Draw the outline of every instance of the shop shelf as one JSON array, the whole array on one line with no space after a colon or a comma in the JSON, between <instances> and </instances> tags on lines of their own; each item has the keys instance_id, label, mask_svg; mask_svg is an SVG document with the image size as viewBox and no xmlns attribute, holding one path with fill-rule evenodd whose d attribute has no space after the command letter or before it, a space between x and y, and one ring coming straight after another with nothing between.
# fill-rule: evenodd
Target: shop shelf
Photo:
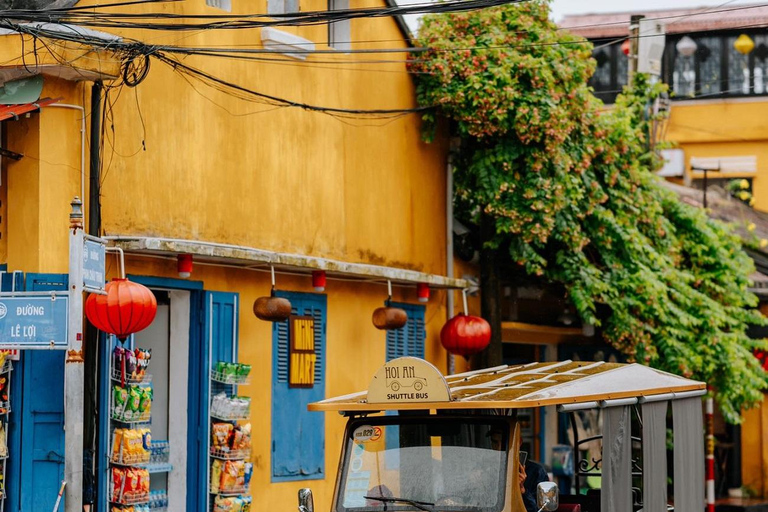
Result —
<instances>
[{"instance_id":1,"label":"shop shelf","mask_svg":"<svg viewBox=\"0 0 768 512\"><path fill-rule=\"evenodd\" d=\"M212 370L210 374L210 377L213 381L224 384L237 385L246 385L250 383L249 376L245 375L232 375L226 374Z\"/></svg>"},{"instance_id":2,"label":"shop shelf","mask_svg":"<svg viewBox=\"0 0 768 512\"><path fill-rule=\"evenodd\" d=\"M144 454L124 454L118 459L110 459L111 464L123 466L127 466L140 468L150 463L149 451Z\"/></svg>"},{"instance_id":3,"label":"shop shelf","mask_svg":"<svg viewBox=\"0 0 768 512\"><path fill-rule=\"evenodd\" d=\"M250 419L250 409L245 415L234 415L228 416L221 413L211 414L211 418L218 420L229 422L238 421L245 421Z\"/></svg>"},{"instance_id":4,"label":"shop shelf","mask_svg":"<svg viewBox=\"0 0 768 512\"><path fill-rule=\"evenodd\" d=\"M125 413L121 414L114 411L112 411L111 415L111 419L114 421L126 424L133 424L150 423L151 419L151 410L148 410L138 417L129 416Z\"/></svg>"},{"instance_id":5,"label":"shop shelf","mask_svg":"<svg viewBox=\"0 0 768 512\"><path fill-rule=\"evenodd\" d=\"M158 462L149 462L151 463L143 464L141 467L147 470L151 474L159 473L163 473L172 471L173 467L170 463L164 462L166 463Z\"/></svg>"},{"instance_id":6,"label":"shop shelf","mask_svg":"<svg viewBox=\"0 0 768 512\"><path fill-rule=\"evenodd\" d=\"M212 448L210 456L217 459L226 460L242 460L249 459L251 454L250 449L234 450L228 450L216 449Z\"/></svg>"},{"instance_id":7,"label":"shop shelf","mask_svg":"<svg viewBox=\"0 0 768 512\"><path fill-rule=\"evenodd\" d=\"M145 504L149 503L150 497L149 493L138 493L128 496L124 496L118 501L109 502L118 505L132 505Z\"/></svg>"},{"instance_id":8,"label":"shop shelf","mask_svg":"<svg viewBox=\"0 0 768 512\"><path fill-rule=\"evenodd\" d=\"M128 375L126 375L125 382L126 385L134 385L151 384L152 380L152 375L145 373L143 377L139 378L132 378ZM122 383L122 374L121 370L117 369L112 369L112 380Z\"/></svg>"},{"instance_id":9,"label":"shop shelf","mask_svg":"<svg viewBox=\"0 0 768 512\"><path fill-rule=\"evenodd\" d=\"M211 492L211 494L222 496L238 496L247 495L249 491L247 486L237 487L230 488L226 490L220 490L217 492Z\"/></svg>"}]
</instances>

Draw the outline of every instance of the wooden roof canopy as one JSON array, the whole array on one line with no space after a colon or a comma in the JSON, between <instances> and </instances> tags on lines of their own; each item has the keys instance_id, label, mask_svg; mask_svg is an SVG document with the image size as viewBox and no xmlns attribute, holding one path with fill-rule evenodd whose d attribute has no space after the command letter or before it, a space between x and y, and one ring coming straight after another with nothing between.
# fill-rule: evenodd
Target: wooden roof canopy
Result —
<instances>
[{"instance_id":1,"label":"wooden roof canopy","mask_svg":"<svg viewBox=\"0 0 768 512\"><path fill-rule=\"evenodd\" d=\"M568 360L560 362L535 363L511 366L503 366L448 376L444 379L451 398L447 401L398 402L394 401L368 403L368 391L328 399L308 405L310 411L375 412L386 410L513 409L553 405L588 404L595 406L604 401L627 399L646 400L683 398L675 394L704 394L707 388L704 383L688 379L638 364L629 364L598 362L577 362Z\"/></svg>"}]
</instances>

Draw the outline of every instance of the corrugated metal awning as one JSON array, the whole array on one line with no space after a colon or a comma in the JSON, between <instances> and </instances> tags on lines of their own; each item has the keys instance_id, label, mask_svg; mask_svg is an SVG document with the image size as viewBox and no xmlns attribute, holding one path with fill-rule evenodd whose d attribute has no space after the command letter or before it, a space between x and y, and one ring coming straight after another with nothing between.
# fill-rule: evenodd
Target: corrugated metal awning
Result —
<instances>
[{"instance_id":1,"label":"corrugated metal awning","mask_svg":"<svg viewBox=\"0 0 768 512\"><path fill-rule=\"evenodd\" d=\"M13 118L14 119L18 119L21 115L38 110L43 107L59 102L62 98L44 98L37 101L23 104L5 105L0 105L0 121Z\"/></svg>"}]
</instances>

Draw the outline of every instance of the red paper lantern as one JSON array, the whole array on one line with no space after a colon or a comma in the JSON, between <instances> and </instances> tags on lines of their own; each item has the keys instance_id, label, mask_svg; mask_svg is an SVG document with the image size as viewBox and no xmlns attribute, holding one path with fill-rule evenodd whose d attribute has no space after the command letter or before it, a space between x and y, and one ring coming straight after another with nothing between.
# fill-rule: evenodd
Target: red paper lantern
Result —
<instances>
[{"instance_id":1,"label":"red paper lantern","mask_svg":"<svg viewBox=\"0 0 768 512\"><path fill-rule=\"evenodd\" d=\"M489 345L491 336L491 329L489 324L485 319L478 317L459 313L447 322L441 330L440 336L443 347L450 353L463 356L466 360L471 355L475 354L483 350Z\"/></svg>"},{"instance_id":2,"label":"red paper lantern","mask_svg":"<svg viewBox=\"0 0 768 512\"><path fill-rule=\"evenodd\" d=\"M119 340L123 341L129 336L146 328L152 323L157 311L157 303L154 295L147 287L124 278L115 278L104 287L108 295L91 294L85 302L85 312L89 321L100 330L117 336Z\"/></svg>"},{"instance_id":3,"label":"red paper lantern","mask_svg":"<svg viewBox=\"0 0 768 512\"><path fill-rule=\"evenodd\" d=\"M190 278L193 268L193 258L192 254L179 254L177 257L177 270L179 277L184 278Z\"/></svg>"},{"instance_id":4,"label":"red paper lantern","mask_svg":"<svg viewBox=\"0 0 768 512\"><path fill-rule=\"evenodd\" d=\"M430 295L430 289L428 283L417 283L417 298L419 302L428 302Z\"/></svg>"},{"instance_id":5,"label":"red paper lantern","mask_svg":"<svg viewBox=\"0 0 768 512\"><path fill-rule=\"evenodd\" d=\"M325 271L319 270L315 270L317 271L312 271L312 284L315 291L320 292L324 292L326 285L326 275Z\"/></svg>"}]
</instances>

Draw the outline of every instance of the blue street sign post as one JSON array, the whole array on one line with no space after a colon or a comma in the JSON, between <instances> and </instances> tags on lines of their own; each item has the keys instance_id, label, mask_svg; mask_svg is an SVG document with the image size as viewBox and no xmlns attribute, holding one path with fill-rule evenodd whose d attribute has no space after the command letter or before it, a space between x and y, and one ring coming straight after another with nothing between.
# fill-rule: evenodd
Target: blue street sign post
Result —
<instances>
[{"instance_id":1,"label":"blue street sign post","mask_svg":"<svg viewBox=\"0 0 768 512\"><path fill-rule=\"evenodd\" d=\"M103 291L105 287L105 257L106 253L104 241L97 238L88 236L84 239L83 256L83 286L90 291Z\"/></svg>"},{"instance_id":2,"label":"blue street sign post","mask_svg":"<svg viewBox=\"0 0 768 512\"><path fill-rule=\"evenodd\" d=\"M68 312L69 299L68 294L41 294L33 296L27 293L22 296L12 296L0 295L0 349L59 349L63 350L67 348Z\"/></svg>"}]
</instances>

